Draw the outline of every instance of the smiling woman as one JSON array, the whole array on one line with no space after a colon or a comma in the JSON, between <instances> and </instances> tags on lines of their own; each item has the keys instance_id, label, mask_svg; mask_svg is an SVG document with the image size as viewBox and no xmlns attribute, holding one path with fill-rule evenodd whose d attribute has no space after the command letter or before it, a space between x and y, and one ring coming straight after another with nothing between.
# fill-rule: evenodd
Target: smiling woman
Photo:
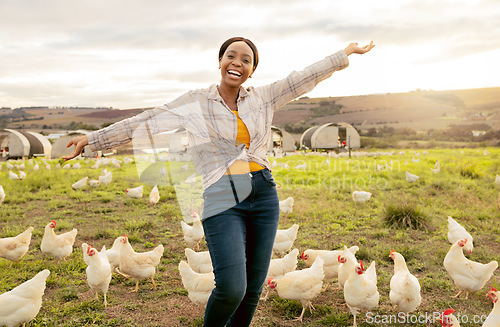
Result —
<instances>
[{"instance_id":1,"label":"smiling woman","mask_svg":"<svg viewBox=\"0 0 500 327\"><path fill-rule=\"evenodd\" d=\"M197 171L203 178L203 204L202 222L215 276L215 287L207 303L204 321L204 326L249 326L259 301L269 266L279 219L279 202L276 186L266 154L271 137L271 126L274 111L312 89L335 72L348 66L348 56L354 53L361 54L368 52L374 47L373 43L362 47L354 43L299 72L293 72L285 78L268 85L255 88L242 86L254 73L259 61L257 48L250 40L240 37L234 37L224 42L219 51L220 83L209 88L190 91L173 101L84 136L72 139L67 146L76 145L73 154L62 158L67 160L75 157L88 145L92 150L109 149L142 137L152 139L152 135L184 127L189 137L189 151Z\"/></svg>"}]
</instances>

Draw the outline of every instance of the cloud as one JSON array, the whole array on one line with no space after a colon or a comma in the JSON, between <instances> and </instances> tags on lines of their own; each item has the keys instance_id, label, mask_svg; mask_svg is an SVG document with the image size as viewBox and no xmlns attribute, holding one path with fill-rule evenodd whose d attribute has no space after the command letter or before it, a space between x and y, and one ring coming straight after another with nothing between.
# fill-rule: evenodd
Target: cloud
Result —
<instances>
[{"instance_id":1,"label":"cloud","mask_svg":"<svg viewBox=\"0 0 500 327\"><path fill-rule=\"evenodd\" d=\"M63 105L62 101L71 101L68 105L78 103L105 102L117 108L128 102L116 98L128 98L133 106L174 96L193 87L200 87L217 81L216 56L220 45L228 36L241 35L253 39L265 57L253 82L274 80L321 57L316 53L333 52L353 41L365 42L373 40L377 43L377 54L383 54L387 70L396 62L397 68L432 64L457 59L471 58L500 48L500 4L497 0L399 1L360 1L349 3L327 0L310 0L278 1L257 0L244 4L230 2L193 0L181 2L172 0L126 1L111 0L105 1L90 0L83 2L52 0L39 1L35 0L16 1L8 0L3 2L0 14L0 82L3 94L0 105L16 106L35 101L55 103ZM171 88L160 96L154 93ZM119 101L120 105L113 105L112 101ZM370 57L378 58L376 52Z\"/></svg>"}]
</instances>

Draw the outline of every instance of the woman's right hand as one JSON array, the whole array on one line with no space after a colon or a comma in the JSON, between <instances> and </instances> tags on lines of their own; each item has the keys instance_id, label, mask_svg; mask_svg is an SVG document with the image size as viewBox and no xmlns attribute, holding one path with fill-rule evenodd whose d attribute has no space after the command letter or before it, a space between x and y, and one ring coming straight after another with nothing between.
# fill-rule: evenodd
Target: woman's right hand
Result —
<instances>
[{"instance_id":1,"label":"woman's right hand","mask_svg":"<svg viewBox=\"0 0 500 327\"><path fill-rule=\"evenodd\" d=\"M88 139L86 135L82 135L84 136L75 137L70 140L66 147L68 148L73 145L75 146L74 150L73 151L70 155L66 156L62 156L61 158L65 160L69 160L74 158L82 153L84 147L88 145Z\"/></svg>"}]
</instances>

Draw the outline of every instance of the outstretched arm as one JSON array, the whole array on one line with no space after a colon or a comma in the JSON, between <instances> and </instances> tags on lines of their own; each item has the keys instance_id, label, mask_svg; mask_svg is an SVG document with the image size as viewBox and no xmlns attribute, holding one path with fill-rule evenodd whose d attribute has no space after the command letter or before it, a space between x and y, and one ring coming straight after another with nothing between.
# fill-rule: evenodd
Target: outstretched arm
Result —
<instances>
[{"instance_id":1,"label":"outstretched arm","mask_svg":"<svg viewBox=\"0 0 500 327\"><path fill-rule=\"evenodd\" d=\"M350 43L344 50L347 55L348 56L354 53L359 54L363 54L370 51L375 45L374 46L373 41L371 41L369 45L364 45L366 46L360 47L359 48L358 43Z\"/></svg>"},{"instance_id":2,"label":"outstretched arm","mask_svg":"<svg viewBox=\"0 0 500 327\"><path fill-rule=\"evenodd\" d=\"M70 155L66 156L62 156L61 158L65 160L69 160L74 158L79 155L83 151L84 147L88 145L88 139L86 135L82 135L84 136L75 137L70 140L66 147L70 147L70 146L74 145L75 147L73 151Z\"/></svg>"}]
</instances>

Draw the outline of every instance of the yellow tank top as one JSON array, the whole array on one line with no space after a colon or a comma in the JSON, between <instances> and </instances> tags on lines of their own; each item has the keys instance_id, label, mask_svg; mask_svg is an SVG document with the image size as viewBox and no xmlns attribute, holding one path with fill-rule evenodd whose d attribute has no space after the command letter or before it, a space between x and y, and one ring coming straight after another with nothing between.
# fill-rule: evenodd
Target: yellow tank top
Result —
<instances>
[{"instance_id":1,"label":"yellow tank top","mask_svg":"<svg viewBox=\"0 0 500 327\"><path fill-rule=\"evenodd\" d=\"M226 174L241 174L248 173L249 168L251 172L260 170L265 168L253 161L248 163L241 160L237 160L232 164L226 172ZM248 149L250 145L250 137L248 129L244 123L239 116L238 111L231 111L236 115L237 119L237 130L236 145L245 144L246 148Z\"/></svg>"}]
</instances>

